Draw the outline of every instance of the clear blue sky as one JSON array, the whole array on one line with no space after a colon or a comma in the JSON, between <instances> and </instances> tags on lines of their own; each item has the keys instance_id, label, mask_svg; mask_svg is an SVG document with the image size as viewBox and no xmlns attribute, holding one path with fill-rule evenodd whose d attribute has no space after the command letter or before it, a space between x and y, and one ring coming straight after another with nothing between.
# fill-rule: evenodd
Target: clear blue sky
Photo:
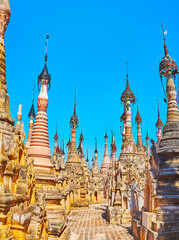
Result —
<instances>
[{"instance_id":1,"label":"clear blue sky","mask_svg":"<svg viewBox=\"0 0 179 240\"><path fill-rule=\"evenodd\" d=\"M28 114L32 101L32 91L34 83L37 83L37 79L43 68L44 64L46 34L49 33L48 68L52 78L52 84L49 93L49 105L48 109L50 149L52 154L54 142L53 138L55 133L57 120L58 120L58 132L60 139L64 138L67 144L70 129L69 121L73 111L74 97L74 88L77 87L77 111L80 125L77 132L77 143L82 126L84 135L84 151L88 146L90 161L94 151L94 137L98 138L99 166L101 163L104 151L104 134L107 127L109 135L109 143L111 140L110 128L115 128L118 157L121 149L120 118L123 112L123 107L120 102L120 97L125 87L126 67L125 62L128 61L129 71L129 81L134 94L137 92L140 112L143 121L142 126L142 134L144 140L146 135L146 125L148 121L149 136L156 141L156 131L155 124L157 120L157 98L160 103L161 120L165 123L166 119L166 105L163 101L163 94L159 74L159 63L164 54L163 47L161 21L164 25L164 29L168 31L167 42L169 53L179 65L179 20L178 16L179 2L163 0L137 1L123 1L119 0L111 1L100 0L96 1L54 0L31 0L22 1L10 0L11 10L11 18L5 37L6 50L7 80L12 118L16 119L18 106L21 102L26 135L28 131ZM38 93L36 84L35 99L35 107L37 113L37 102ZM133 109L133 121L136 117L136 103ZM134 122L133 131L136 140L136 126Z\"/></svg>"}]
</instances>

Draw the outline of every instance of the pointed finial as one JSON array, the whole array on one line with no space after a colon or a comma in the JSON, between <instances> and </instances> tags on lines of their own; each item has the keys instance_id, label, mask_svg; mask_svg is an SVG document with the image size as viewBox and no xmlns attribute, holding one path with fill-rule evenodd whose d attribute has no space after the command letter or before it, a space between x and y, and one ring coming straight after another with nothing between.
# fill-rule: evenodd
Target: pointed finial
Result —
<instances>
[{"instance_id":1,"label":"pointed finial","mask_svg":"<svg viewBox=\"0 0 179 240\"><path fill-rule=\"evenodd\" d=\"M28 118L32 118L30 117L35 118L35 114L34 103L34 99L35 87L35 83L33 89L33 94L32 105L30 110L28 114Z\"/></svg>"},{"instance_id":2,"label":"pointed finial","mask_svg":"<svg viewBox=\"0 0 179 240\"><path fill-rule=\"evenodd\" d=\"M161 23L162 27L163 37L164 42L165 40L165 31L164 33L163 23Z\"/></svg>"},{"instance_id":3,"label":"pointed finial","mask_svg":"<svg viewBox=\"0 0 179 240\"><path fill-rule=\"evenodd\" d=\"M97 148L97 138L95 138L95 151L93 152L98 153Z\"/></svg>"},{"instance_id":4,"label":"pointed finial","mask_svg":"<svg viewBox=\"0 0 179 240\"><path fill-rule=\"evenodd\" d=\"M137 104L137 112L135 120L136 123L138 124L142 123L142 119L139 112L139 108Z\"/></svg>"},{"instance_id":5,"label":"pointed finial","mask_svg":"<svg viewBox=\"0 0 179 240\"><path fill-rule=\"evenodd\" d=\"M160 103L159 103L157 98L157 102L158 108L157 106L158 110L158 117L156 125L157 128L161 128L163 125L163 124L160 117L159 107Z\"/></svg>"},{"instance_id":6,"label":"pointed finial","mask_svg":"<svg viewBox=\"0 0 179 240\"><path fill-rule=\"evenodd\" d=\"M76 104L77 106L76 101L76 88L75 86L75 91L74 106L74 112L70 120L70 126L71 128L76 127L77 129L78 125L78 118L76 114Z\"/></svg>"},{"instance_id":7,"label":"pointed finial","mask_svg":"<svg viewBox=\"0 0 179 240\"><path fill-rule=\"evenodd\" d=\"M111 129L111 134L113 138L113 129Z\"/></svg>"},{"instance_id":8,"label":"pointed finial","mask_svg":"<svg viewBox=\"0 0 179 240\"><path fill-rule=\"evenodd\" d=\"M80 142L83 142L84 141L84 137L82 132L81 130L80 138Z\"/></svg>"},{"instance_id":9,"label":"pointed finial","mask_svg":"<svg viewBox=\"0 0 179 240\"><path fill-rule=\"evenodd\" d=\"M159 112L159 106L160 104L157 98L157 108Z\"/></svg>"},{"instance_id":10,"label":"pointed finial","mask_svg":"<svg viewBox=\"0 0 179 240\"><path fill-rule=\"evenodd\" d=\"M59 138L58 137L57 131L58 127L58 120L57 122L56 129L56 133L54 137L54 139L56 142Z\"/></svg>"},{"instance_id":11,"label":"pointed finial","mask_svg":"<svg viewBox=\"0 0 179 240\"><path fill-rule=\"evenodd\" d=\"M75 86L75 90L74 103L74 115L76 115L76 104L77 106L76 99L76 88Z\"/></svg>"},{"instance_id":12,"label":"pointed finial","mask_svg":"<svg viewBox=\"0 0 179 240\"><path fill-rule=\"evenodd\" d=\"M136 96L137 108L138 110L138 91L136 91Z\"/></svg>"},{"instance_id":13,"label":"pointed finial","mask_svg":"<svg viewBox=\"0 0 179 240\"><path fill-rule=\"evenodd\" d=\"M157 103L158 115L158 119L160 116L159 110L160 102L159 104L158 100L157 98Z\"/></svg>"},{"instance_id":14,"label":"pointed finial","mask_svg":"<svg viewBox=\"0 0 179 240\"><path fill-rule=\"evenodd\" d=\"M62 149L63 151L64 154L64 135L62 141L63 147Z\"/></svg>"},{"instance_id":15,"label":"pointed finial","mask_svg":"<svg viewBox=\"0 0 179 240\"><path fill-rule=\"evenodd\" d=\"M48 50L48 44L49 34L47 34L46 48L45 61L46 63L48 59L48 54L47 56Z\"/></svg>"},{"instance_id":16,"label":"pointed finial","mask_svg":"<svg viewBox=\"0 0 179 240\"><path fill-rule=\"evenodd\" d=\"M126 61L126 76L128 80L128 61Z\"/></svg>"},{"instance_id":17,"label":"pointed finial","mask_svg":"<svg viewBox=\"0 0 179 240\"><path fill-rule=\"evenodd\" d=\"M164 48L165 56L168 56L169 55L166 43L166 39L165 36L167 33L167 31L164 31L163 24L162 22L162 28L163 36L164 44Z\"/></svg>"},{"instance_id":18,"label":"pointed finial","mask_svg":"<svg viewBox=\"0 0 179 240\"><path fill-rule=\"evenodd\" d=\"M38 77L38 89L40 92L40 88L39 86L41 83L44 78L47 82L49 86L49 90L50 90L51 84L51 75L48 73L47 62L48 57L47 56L48 43L49 35L47 34L46 50L45 59L45 64L43 69L41 73Z\"/></svg>"},{"instance_id":19,"label":"pointed finial","mask_svg":"<svg viewBox=\"0 0 179 240\"><path fill-rule=\"evenodd\" d=\"M76 86L75 89L75 94L74 105L76 106L77 105L76 102Z\"/></svg>"},{"instance_id":20,"label":"pointed finial","mask_svg":"<svg viewBox=\"0 0 179 240\"><path fill-rule=\"evenodd\" d=\"M127 85L129 85L128 74L128 61L126 61L126 75L127 81Z\"/></svg>"},{"instance_id":21,"label":"pointed finial","mask_svg":"<svg viewBox=\"0 0 179 240\"><path fill-rule=\"evenodd\" d=\"M87 150L87 160L85 161L89 162L88 155L88 148Z\"/></svg>"},{"instance_id":22,"label":"pointed finial","mask_svg":"<svg viewBox=\"0 0 179 240\"><path fill-rule=\"evenodd\" d=\"M146 122L146 127L147 131L146 132L146 136L145 140L149 141L147 140L149 140L148 131L148 122Z\"/></svg>"},{"instance_id":23,"label":"pointed finial","mask_svg":"<svg viewBox=\"0 0 179 240\"><path fill-rule=\"evenodd\" d=\"M106 129L104 138L107 139L108 138L107 133L107 129Z\"/></svg>"},{"instance_id":24,"label":"pointed finial","mask_svg":"<svg viewBox=\"0 0 179 240\"><path fill-rule=\"evenodd\" d=\"M33 93L33 97L32 102L34 105L34 101L35 91L35 84L34 82Z\"/></svg>"},{"instance_id":25,"label":"pointed finial","mask_svg":"<svg viewBox=\"0 0 179 240\"><path fill-rule=\"evenodd\" d=\"M56 133L57 133L58 127L58 121L57 119L56 129Z\"/></svg>"}]
</instances>

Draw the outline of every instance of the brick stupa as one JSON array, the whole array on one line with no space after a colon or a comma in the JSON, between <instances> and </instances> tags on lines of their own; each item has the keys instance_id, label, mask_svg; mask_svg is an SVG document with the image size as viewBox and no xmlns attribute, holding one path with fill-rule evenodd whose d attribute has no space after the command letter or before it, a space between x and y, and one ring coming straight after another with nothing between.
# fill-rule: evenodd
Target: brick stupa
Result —
<instances>
[{"instance_id":1,"label":"brick stupa","mask_svg":"<svg viewBox=\"0 0 179 240\"><path fill-rule=\"evenodd\" d=\"M49 145L48 126L47 110L48 104L48 99L47 90L48 86L50 87L51 80L51 76L48 72L47 65L47 54L46 52L45 61L45 65L42 71L38 78L38 85L40 85L41 86L37 104L38 106L38 111L35 120L35 122L31 138L30 146L28 150L28 158L34 158L34 167L37 169L49 169L53 168L52 163L51 165L50 158L51 158ZM48 40L48 35L47 38Z\"/></svg>"}]
</instances>

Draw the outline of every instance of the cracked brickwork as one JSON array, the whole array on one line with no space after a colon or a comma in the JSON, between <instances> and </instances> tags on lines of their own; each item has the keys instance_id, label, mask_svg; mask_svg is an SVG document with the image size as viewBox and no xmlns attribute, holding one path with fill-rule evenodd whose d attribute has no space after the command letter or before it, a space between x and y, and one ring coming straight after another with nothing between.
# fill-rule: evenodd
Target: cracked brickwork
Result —
<instances>
[{"instance_id":1,"label":"cracked brickwork","mask_svg":"<svg viewBox=\"0 0 179 240\"><path fill-rule=\"evenodd\" d=\"M109 225L106 223L107 207L108 206L102 205L92 205L89 209L77 210L72 210L68 218L68 226L70 230L71 234L70 235L70 240L121 240L135 240L136 238L132 235L130 227L125 225Z\"/></svg>"}]
</instances>

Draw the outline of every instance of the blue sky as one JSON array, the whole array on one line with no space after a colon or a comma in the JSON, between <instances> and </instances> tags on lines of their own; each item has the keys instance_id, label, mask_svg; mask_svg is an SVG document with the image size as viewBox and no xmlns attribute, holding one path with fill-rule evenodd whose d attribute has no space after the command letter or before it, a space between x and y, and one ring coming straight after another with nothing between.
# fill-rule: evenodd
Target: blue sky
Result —
<instances>
[{"instance_id":1,"label":"blue sky","mask_svg":"<svg viewBox=\"0 0 179 240\"><path fill-rule=\"evenodd\" d=\"M101 163L104 152L104 134L107 127L109 136L108 143L111 141L110 129L115 129L118 157L121 149L120 118L124 110L120 100L121 94L125 87L126 69L126 59L128 63L130 87L138 98L139 109L142 119L142 135L145 142L147 121L150 138L156 140L156 131L155 124L157 120L157 98L160 103L161 120L165 123L166 119L166 105L163 101L163 94L159 74L159 63L164 54L161 21L164 25L164 29L168 31L167 44L170 56L179 64L179 38L178 1L169 2L165 0L152 1L122 1L118 0L110 1L101 0L97 1L45 0L33 0L19 1L11 0L11 18L6 34L5 42L6 48L7 84L10 97L11 116L16 119L18 106L21 102L26 135L28 131L28 114L32 101L33 85L36 84L35 99L35 107L37 112L36 100L38 96L37 79L43 68L44 62L46 34L50 34L48 54L48 67L52 80L52 84L49 93L49 105L48 109L50 149L52 153L54 142L53 138L58 120L58 132L60 139L64 138L67 143L70 130L69 125L70 118L73 112L75 85L77 89L77 112L79 119L79 127L77 133L77 143L82 127L84 135L84 150L89 149L90 161L94 151L94 137L98 138L99 166ZM133 133L136 141L136 126L134 121L137 109L137 103L132 109L133 117Z\"/></svg>"}]
</instances>

